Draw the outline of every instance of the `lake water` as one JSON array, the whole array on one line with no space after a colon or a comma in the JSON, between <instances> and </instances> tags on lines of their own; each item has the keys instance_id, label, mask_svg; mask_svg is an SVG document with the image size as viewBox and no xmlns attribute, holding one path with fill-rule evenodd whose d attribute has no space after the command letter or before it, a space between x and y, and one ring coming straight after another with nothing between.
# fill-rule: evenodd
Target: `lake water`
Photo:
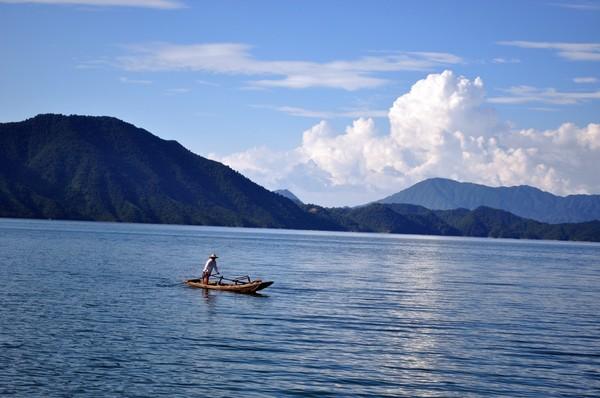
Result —
<instances>
[{"instance_id":1,"label":"lake water","mask_svg":"<svg viewBox=\"0 0 600 398\"><path fill-rule=\"evenodd\" d=\"M0 393L22 396L321 396L509 396L513 397L600 396L600 244L289 231L199 227L0 219ZM224 275L249 275L276 282L259 297L189 288L180 281L198 275L208 253L217 252Z\"/></svg>"}]
</instances>

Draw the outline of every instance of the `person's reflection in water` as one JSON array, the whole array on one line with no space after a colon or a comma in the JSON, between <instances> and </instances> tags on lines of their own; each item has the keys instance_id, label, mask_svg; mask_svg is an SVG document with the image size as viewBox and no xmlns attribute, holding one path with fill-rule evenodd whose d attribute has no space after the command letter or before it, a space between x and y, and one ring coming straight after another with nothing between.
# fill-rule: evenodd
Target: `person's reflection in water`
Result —
<instances>
[{"instance_id":1,"label":"person's reflection in water","mask_svg":"<svg viewBox=\"0 0 600 398\"><path fill-rule=\"evenodd\" d=\"M217 309L216 305L218 300L217 297L218 295L208 289L203 289L202 296L204 303L205 304L201 306L207 317L207 322L212 322L212 320L218 316Z\"/></svg>"}]
</instances>

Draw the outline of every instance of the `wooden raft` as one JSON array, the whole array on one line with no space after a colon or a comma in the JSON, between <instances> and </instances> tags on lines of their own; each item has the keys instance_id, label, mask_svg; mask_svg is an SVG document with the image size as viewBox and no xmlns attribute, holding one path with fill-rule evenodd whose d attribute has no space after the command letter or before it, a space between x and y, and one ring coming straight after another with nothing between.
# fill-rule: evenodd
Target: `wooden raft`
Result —
<instances>
[{"instance_id":1,"label":"wooden raft","mask_svg":"<svg viewBox=\"0 0 600 398\"><path fill-rule=\"evenodd\" d=\"M259 279L252 281L242 282L238 280L234 280L233 283L223 283L222 280L212 281L207 284L202 283L202 279L197 278L195 279L189 279L184 282L189 286L196 288L202 288L206 289L227 291L239 293L254 293L263 289L264 289L273 284L273 281L263 281Z\"/></svg>"}]
</instances>

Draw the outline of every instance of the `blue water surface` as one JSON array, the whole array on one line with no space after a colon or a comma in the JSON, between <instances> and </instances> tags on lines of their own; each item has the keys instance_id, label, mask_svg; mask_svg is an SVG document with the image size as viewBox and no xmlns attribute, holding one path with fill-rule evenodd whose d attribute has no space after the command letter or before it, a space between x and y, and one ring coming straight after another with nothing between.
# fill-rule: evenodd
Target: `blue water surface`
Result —
<instances>
[{"instance_id":1,"label":"blue water surface","mask_svg":"<svg viewBox=\"0 0 600 398\"><path fill-rule=\"evenodd\" d=\"M0 393L21 396L276 396L378 396L467 397L506 396L517 397L600 396L600 248L598 244L366 234L128 224L0 219ZM261 295L253 296L188 288L180 281L198 275L209 253L217 252L222 273L232 276L244 274L276 282Z\"/></svg>"}]
</instances>

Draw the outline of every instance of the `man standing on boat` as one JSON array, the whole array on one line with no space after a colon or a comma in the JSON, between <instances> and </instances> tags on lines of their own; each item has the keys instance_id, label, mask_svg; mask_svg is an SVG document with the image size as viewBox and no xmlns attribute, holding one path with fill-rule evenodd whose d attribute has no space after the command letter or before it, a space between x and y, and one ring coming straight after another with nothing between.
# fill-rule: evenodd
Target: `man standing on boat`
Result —
<instances>
[{"instance_id":1,"label":"man standing on boat","mask_svg":"<svg viewBox=\"0 0 600 398\"><path fill-rule=\"evenodd\" d=\"M202 274L202 283L204 284L208 284L209 282L209 278L211 275L214 268L216 274L220 274L218 269L216 260L218 257L214 253L209 256L209 257L203 269Z\"/></svg>"}]
</instances>

